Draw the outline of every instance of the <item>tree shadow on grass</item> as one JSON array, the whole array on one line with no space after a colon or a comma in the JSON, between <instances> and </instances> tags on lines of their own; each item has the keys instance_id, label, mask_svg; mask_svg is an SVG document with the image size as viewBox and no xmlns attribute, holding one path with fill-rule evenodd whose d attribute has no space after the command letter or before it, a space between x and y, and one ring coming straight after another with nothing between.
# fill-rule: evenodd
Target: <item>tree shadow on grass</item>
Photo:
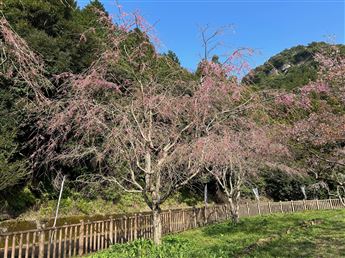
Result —
<instances>
[{"instance_id":1,"label":"tree shadow on grass","mask_svg":"<svg viewBox=\"0 0 345 258\"><path fill-rule=\"evenodd\" d=\"M231 222L213 225L202 229L203 234L209 236L213 236L223 234L232 234L241 233L250 234L260 232L260 234L267 234L274 233L278 231L286 229L292 226L297 225L303 221L301 218L292 217L287 220L283 217L262 216L264 217L259 217L248 219L242 219L239 223L235 224Z\"/></svg>"},{"instance_id":2,"label":"tree shadow on grass","mask_svg":"<svg viewBox=\"0 0 345 258\"><path fill-rule=\"evenodd\" d=\"M306 240L299 240L296 242L290 241L284 238L271 242L264 246L260 246L253 250L249 255L256 257L296 257L296 254L298 254L298 257L318 257L317 255L318 253L316 245L314 242Z\"/></svg>"},{"instance_id":3,"label":"tree shadow on grass","mask_svg":"<svg viewBox=\"0 0 345 258\"><path fill-rule=\"evenodd\" d=\"M296 257L296 253L300 257L317 257L317 246L315 242L307 239L301 239L295 240L292 235L282 234L284 235L272 235L270 236L266 235L261 238L247 239L243 239L243 241L239 241L239 239L225 241L221 244L214 245L208 249L210 257Z\"/></svg>"},{"instance_id":4,"label":"tree shadow on grass","mask_svg":"<svg viewBox=\"0 0 345 258\"><path fill-rule=\"evenodd\" d=\"M207 248L209 257L296 257L296 253L300 257L329 257L328 251L336 256L340 254L344 255L345 251L345 238L342 238L343 234L340 229L345 228L345 222L339 221L334 221L334 214L326 214L286 214L242 219L237 225L230 222L210 226L203 229L202 232L205 236L213 237L226 236L221 244L217 244ZM243 235L247 236L243 240ZM320 253L318 248L322 248Z\"/></svg>"},{"instance_id":5,"label":"tree shadow on grass","mask_svg":"<svg viewBox=\"0 0 345 258\"><path fill-rule=\"evenodd\" d=\"M203 234L208 236L212 236L221 234L238 233L248 233L259 232L264 234L267 233L273 233L282 230L286 229L293 226L299 226L311 221L321 221L319 227L323 227L327 230L331 230L339 228L345 228L345 221L334 220L334 218L342 217L344 213L341 211L336 210L332 210L330 214L327 214L331 211L320 211L317 213L309 213L281 214L268 215L246 218L241 219L239 223L235 224L231 222L222 223L209 226L202 229Z\"/></svg>"},{"instance_id":6,"label":"tree shadow on grass","mask_svg":"<svg viewBox=\"0 0 345 258\"><path fill-rule=\"evenodd\" d=\"M266 257L268 253L270 257L296 257L296 253L300 257L344 257L345 253L345 245L344 240L340 238L326 237L320 231L320 235L316 232L312 233L308 232L308 228L303 230L298 230L290 235L286 235L281 238L271 242L266 245L258 247L250 253L251 256L260 257Z\"/></svg>"}]
</instances>

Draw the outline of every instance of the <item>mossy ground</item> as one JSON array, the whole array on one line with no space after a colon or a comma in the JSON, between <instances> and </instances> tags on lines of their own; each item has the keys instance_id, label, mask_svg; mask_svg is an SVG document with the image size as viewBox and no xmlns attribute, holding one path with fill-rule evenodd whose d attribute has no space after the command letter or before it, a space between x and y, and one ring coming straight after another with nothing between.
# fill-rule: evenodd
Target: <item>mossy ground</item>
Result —
<instances>
[{"instance_id":1,"label":"mossy ground","mask_svg":"<svg viewBox=\"0 0 345 258\"><path fill-rule=\"evenodd\" d=\"M258 217L244 218L237 225L227 222L181 233L165 237L162 246L158 247L153 246L150 241L137 241L133 243L112 246L109 250L92 255L91 257L103 258L108 257L199 257L306 257L345 257L345 210L310 211L292 214L277 214Z\"/></svg>"}]
</instances>

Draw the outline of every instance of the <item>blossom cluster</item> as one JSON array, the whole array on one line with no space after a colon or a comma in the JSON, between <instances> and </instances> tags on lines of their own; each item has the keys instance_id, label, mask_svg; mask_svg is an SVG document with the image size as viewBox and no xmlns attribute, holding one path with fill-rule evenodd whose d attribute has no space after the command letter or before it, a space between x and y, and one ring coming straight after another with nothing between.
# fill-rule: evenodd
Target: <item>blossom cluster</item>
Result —
<instances>
[{"instance_id":1,"label":"blossom cluster","mask_svg":"<svg viewBox=\"0 0 345 258\"><path fill-rule=\"evenodd\" d=\"M320 95L326 95L330 93L330 89L329 85L323 82L313 82L306 85L301 88L295 93L286 93L279 95L275 97L275 102L276 104L285 106L289 107L293 107L293 106L301 108L307 110L311 108L312 98L312 93L314 93Z\"/></svg>"}]
</instances>

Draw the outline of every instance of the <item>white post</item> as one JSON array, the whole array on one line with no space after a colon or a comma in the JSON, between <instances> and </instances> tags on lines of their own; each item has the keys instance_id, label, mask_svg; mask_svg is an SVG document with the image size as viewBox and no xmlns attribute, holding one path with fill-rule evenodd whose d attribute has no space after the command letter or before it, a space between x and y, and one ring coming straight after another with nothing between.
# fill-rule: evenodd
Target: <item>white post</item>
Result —
<instances>
[{"instance_id":1,"label":"white post","mask_svg":"<svg viewBox=\"0 0 345 258\"><path fill-rule=\"evenodd\" d=\"M307 198L306 191L305 192L305 187L303 184L301 187L301 190L303 194L304 200L308 199Z\"/></svg>"},{"instance_id":2,"label":"white post","mask_svg":"<svg viewBox=\"0 0 345 258\"><path fill-rule=\"evenodd\" d=\"M259 200L259 193L258 188L253 188L252 190L254 194L256 199L257 199L258 202Z\"/></svg>"},{"instance_id":3,"label":"white post","mask_svg":"<svg viewBox=\"0 0 345 258\"><path fill-rule=\"evenodd\" d=\"M59 208L62 195L64 185L65 179L66 176L63 176L63 180L62 181L59 195L58 202L56 209L55 217L53 225L53 228L55 228L57 220Z\"/></svg>"},{"instance_id":4,"label":"white post","mask_svg":"<svg viewBox=\"0 0 345 258\"><path fill-rule=\"evenodd\" d=\"M207 207L208 201L208 191L207 182L204 186L204 201L205 207Z\"/></svg>"}]
</instances>

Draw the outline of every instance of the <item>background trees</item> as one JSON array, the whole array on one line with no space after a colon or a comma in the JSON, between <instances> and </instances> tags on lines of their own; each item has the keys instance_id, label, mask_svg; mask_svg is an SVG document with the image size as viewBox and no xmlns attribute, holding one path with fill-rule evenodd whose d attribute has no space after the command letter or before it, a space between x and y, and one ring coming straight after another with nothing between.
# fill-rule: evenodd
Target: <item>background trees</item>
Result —
<instances>
[{"instance_id":1,"label":"background trees","mask_svg":"<svg viewBox=\"0 0 345 258\"><path fill-rule=\"evenodd\" d=\"M335 45L315 55L315 60L317 60L321 68L318 75L318 79L315 83L310 83L302 87L295 93L286 94L276 99L277 108L275 110L275 116L283 117L281 106L287 120L285 131L288 142L295 156L295 162L294 166L301 169L306 173L311 174L317 181L316 185L322 186L327 190L329 195L338 193L339 197L343 194L342 188L345 168L343 162L345 157L343 151L345 135L344 124L344 59L339 48Z\"/></svg>"},{"instance_id":2,"label":"background trees","mask_svg":"<svg viewBox=\"0 0 345 258\"><path fill-rule=\"evenodd\" d=\"M3 4L3 15L9 21L10 27L6 21L6 31L2 29L1 42L2 50L1 63L1 111L3 123L1 123L1 134L4 139L1 151L2 168L6 168L6 172L2 173L3 176L12 175L9 168L16 169L18 178L22 179L22 186L28 185L39 197L42 192L49 191L51 196L54 196L50 183L59 170L70 171L71 179L94 168L93 163L88 156L84 160L85 168L73 166L67 166L57 161L51 170L44 166L37 166L40 162L25 167L25 175L20 176L21 167L27 163L34 150L27 142L39 128L33 115L38 116L42 113L31 114L29 119L26 107L26 103L34 104L35 95L34 88L30 83L37 83L41 85L36 89L44 92L42 97L51 99L55 99L61 96L60 86L67 77L54 75L66 73L83 73L105 50L108 40L107 31L100 22L101 14L104 9L99 1L93 1L82 10L76 7L75 1L24 1L10 0ZM150 69L144 69L148 74L139 76L143 78L154 75L162 81L175 80L180 77L182 86L185 79L194 77L190 73L180 67L175 61L163 56L157 56L154 52L154 48L145 33L133 25L133 30L127 32L126 37L121 43L117 65L109 68L116 79L112 81L122 85L126 84L126 79L133 80L140 71L140 63L150 64ZM30 46L30 51L22 51L30 56L33 52L37 61L29 59L23 62L27 57L14 56L15 52L9 52L18 49L4 33L9 31L16 32L8 35L19 37L25 40L25 44ZM39 82L36 78L24 77L32 73L30 66L34 69L39 68L37 72L45 82ZM145 49L139 58L134 51L140 47ZM45 84L49 84L49 90L43 89ZM128 60L128 55L132 56L134 60ZM2 191L10 191L10 186ZM44 61L44 67L38 62ZM98 8L101 12L94 10ZM22 63L26 65L18 65Z\"/></svg>"},{"instance_id":3,"label":"background trees","mask_svg":"<svg viewBox=\"0 0 345 258\"><path fill-rule=\"evenodd\" d=\"M34 190L44 178L45 173L30 168L28 158L31 154L32 149L26 144L30 135L35 128L34 120L28 120L28 106L35 106L34 101L37 93L43 91L42 97L54 97L54 84L50 82L53 74L69 71L80 71L89 66L95 57L96 50L100 47L101 38L87 29L96 22L97 15L89 10L96 2L81 10L77 9L74 1L35 1L27 0L23 1L11 0L1 4L1 34L0 38L1 50L0 94L1 102L1 163L1 177L3 182L13 182L0 190L1 194L1 203L7 203L6 198L10 198L27 184ZM16 203L11 202L3 206L10 212L17 210ZM83 33L87 33L88 41L81 42L80 38ZM47 84L50 86L50 90L44 89ZM16 183L16 187L11 187L12 183ZM41 64L44 59L44 68Z\"/></svg>"},{"instance_id":4,"label":"background trees","mask_svg":"<svg viewBox=\"0 0 345 258\"><path fill-rule=\"evenodd\" d=\"M75 0L61 1L45 1L41 0L37 1L29 0L20 1L16 0L10 0L4 3L3 13L13 28L20 36L24 38L33 50L44 58L47 72L51 74L55 74L67 71L80 72L89 66L96 57L97 49L101 48L102 40L102 34L97 25L97 15L91 8L103 8L101 4L97 1L93 1L82 10L78 8Z\"/></svg>"}]
</instances>

